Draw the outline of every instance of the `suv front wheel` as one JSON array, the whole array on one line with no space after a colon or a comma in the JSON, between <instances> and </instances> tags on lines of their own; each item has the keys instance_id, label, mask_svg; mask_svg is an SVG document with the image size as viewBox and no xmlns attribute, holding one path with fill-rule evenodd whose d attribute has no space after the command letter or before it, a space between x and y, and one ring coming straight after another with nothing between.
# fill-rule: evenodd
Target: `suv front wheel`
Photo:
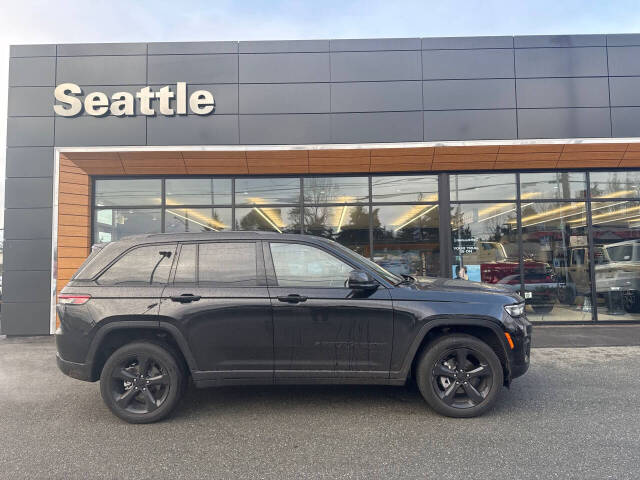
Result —
<instances>
[{"instance_id":1,"label":"suv front wheel","mask_svg":"<svg viewBox=\"0 0 640 480\"><path fill-rule=\"evenodd\" d=\"M462 334L452 334L438 338L424 350L418 364L416 378L420 391L425 400L436 412L449 417L472 417L480 415L491 408L503 383L503 369L499 359L491 347L476 337Z\"/></svg>"},{"instance_id":2,"label":"suv front wheel","mask_svg":"<svg viewBox=\"0 0 640 480\"><path fill-rule=\"evenodd\" d=\"M167 348L159 344L148 342L136 342L121 347L110 356L103 367L100 378L100 387L102 398L111 411L120 418L131 423L151 423L168 416L177 405L184 390L186 376L174 354Z\"/></svg>"}]
</instances>

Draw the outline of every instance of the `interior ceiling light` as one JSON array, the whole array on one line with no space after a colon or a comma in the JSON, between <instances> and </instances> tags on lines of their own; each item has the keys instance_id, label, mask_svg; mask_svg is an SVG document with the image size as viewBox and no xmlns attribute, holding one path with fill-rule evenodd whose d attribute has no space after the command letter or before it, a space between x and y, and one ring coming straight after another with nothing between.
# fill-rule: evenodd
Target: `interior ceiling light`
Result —
<instances>
[{"instance_id":1,"label":"interior ceiling light","mask_svg":"<svg viewBox=\"0 0 640 480\"><path fill-rule=\"evenodd\" d=\"M618 191L598 196L594 196L592 197L593 199L604 198L618 198L630 196L636 196L636 194L635 190L620 190Z\"/></svg>"},{"instance_id":2,"label":"interior ceiling light","mask_svg":"<svg viewBox=\"0 0 640 480\"><path fill-rule=\"evenodd\" d=\"M419 206L414 207L414 209L418 207L425 210L411 218L401 225L394 229L394 233L397 232L402 229L409 224L420 218L424 216L439 206L437 205L433 205L431 206Z\"/></svg>"},{"instance_id":3,"label":"interior ceiling light","mask_svg":"<svg viewBox=\"0 0 640 480\"><path fill-rule=\"evenodd\" d=\"M191 217L184 216L180 214L175 211L171 210L168 209L167 212L170 213L175 216L185 220L196 224L208 229L211 229L215 231L219 231L220 230L215 228L211 225L208 225L200 222ZM224 225L220 223L221 222L215 222L217 223L223 226L220 228L224 228ZM213 223L215 221L211 219L206 220Z\"/></svg>"},{"instance_id":4,"label":"interior ceiling light","mask_svg":"<svg viewBox=\"0 0 640 480\"><path fill-rule=\"evenodd\" d=\"M271 227L272 227L279 233L283 233L282 231L262 209L257 207L253 207L253 208L263 219L269 223Z\"/></svg>"},{"instance_id":5,"label":"interior ceiling light","mask_svg":"<svg viewBox=\"0 0 640 480\"><path fill-rule=\"evenodd\" d=\"M594 215L592 215L592 224L606 223L600 220L608 218L613 216L622 215L622 217L617 217L607 222L625 219L632 218L636 217L638 215L632 215L628 216L629 213L634 212L640 211L640 206L632 207ZM584 217L580 219L571 220L570 223L586 223L586 218Z\"/></svg>"},{"instance_id":6,"label":"interior ceiling light","mask_svg":"<svg viewBox=\"0 0 640 480\"><path fill-rule=\"evenodd\" d=\"M344 219L346 211L349 207L345 205L345 206L342 207L340 217L339 219L336 233L340 233L341 229Z\"/></svg>"}]
</instances>

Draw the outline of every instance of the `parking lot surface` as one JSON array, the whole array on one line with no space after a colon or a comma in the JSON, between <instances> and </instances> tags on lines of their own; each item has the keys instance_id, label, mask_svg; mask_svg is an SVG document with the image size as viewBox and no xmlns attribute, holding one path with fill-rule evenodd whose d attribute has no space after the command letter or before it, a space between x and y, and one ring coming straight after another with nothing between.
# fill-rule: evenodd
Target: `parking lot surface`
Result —
<instances>
[{"instance_id":1,"label":"parking lot surface","mask_svg":"<svg viewBox=\"0 0 640 480\"><path fill-rule=\"evenodd\" d=\"M463 420L442 417L429 410L415 387L314 386L310 387L239 387L202 390L190 389L173 417L159 424L131 426L112 415L102 403L97 384L83 383L64 376L56 368L53 342L48 338L37 340L0 340L0 478L118 479L269 478L347 478L566 479L636 479L640 477L640 347L544 348L532 350L532 369L501 394L496 408L483 417Z\"/></svg>"}]
</instances>

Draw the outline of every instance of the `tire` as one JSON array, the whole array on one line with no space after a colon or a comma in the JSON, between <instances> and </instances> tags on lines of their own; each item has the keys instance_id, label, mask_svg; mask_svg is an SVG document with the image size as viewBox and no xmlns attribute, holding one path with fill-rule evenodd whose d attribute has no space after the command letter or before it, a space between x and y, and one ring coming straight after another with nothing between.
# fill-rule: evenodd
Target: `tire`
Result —
<instances>
[{"instance_id":1,"label":"tire","mask_svg":"<svg viewBox=\"0 0 640 480\"><path fill-rule=\"evenodd\" d=\"M421 394L431 408L444 416L459 418L467 418L481 415L492 407L503 384L503 369L499 359L491 347L477 338L467 334L451 334L436 339L423 350L416 369L416 380ZM458 368L461 357L466 360L461 372Z\"/></svg>"},{"instance_id":2,"label":"tire","mask_svg":"<svg viewBox=\"0 0 640 480\"><path fill-rule=\"evenodd\" d=\"M158 421L170 415L177 405L185 389L187 376L180 362L170 348L159 343L145 342L135 342L124 346L115 351L107 360L102 370L100 378L100 389L103 400L109 409L118 417L130 423L150 423Z\"/></svg>"},{"instance_id":3,"label":"tire","mask_svg":"<svg viewBox=\"0 0 640 480\"><path fill-rule=\"evenodd\" d=\"M638 313L640 310L640 297L636 291L628 293L624 297L624 308L627 313Z\"/></svg>"}]
</instances>

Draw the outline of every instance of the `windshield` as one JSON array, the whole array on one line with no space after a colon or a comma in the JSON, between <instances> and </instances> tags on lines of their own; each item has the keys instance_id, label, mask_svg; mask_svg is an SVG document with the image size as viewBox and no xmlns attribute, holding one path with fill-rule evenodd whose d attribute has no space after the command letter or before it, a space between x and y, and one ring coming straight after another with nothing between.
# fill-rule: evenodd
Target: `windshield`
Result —
<instances>
[{"instance_id":1,"label":"windshield","mask_svg":"<svg viewBox=\"0 0 640 480\"><path fill-rule=\"evenodd\" d=\"M621 245L606 247L609 258L612 262L632 261L633 245L629 244L625 245Z\"/></svg>"},{"instance_id":2,"label":"windshield","mask_svg":"<svg viewBox=\"0 0 640 480\"><path fill-rule=\"evenodd\" d=\"M367 258L358 254L346 247L340 244L334 243L339 247L341 251L349 257L359 262L364 264L386 280L391 283L396 284L404 280L403 278L392 273L388 271L379 265Z\"/></svg>"}]
</instances>

